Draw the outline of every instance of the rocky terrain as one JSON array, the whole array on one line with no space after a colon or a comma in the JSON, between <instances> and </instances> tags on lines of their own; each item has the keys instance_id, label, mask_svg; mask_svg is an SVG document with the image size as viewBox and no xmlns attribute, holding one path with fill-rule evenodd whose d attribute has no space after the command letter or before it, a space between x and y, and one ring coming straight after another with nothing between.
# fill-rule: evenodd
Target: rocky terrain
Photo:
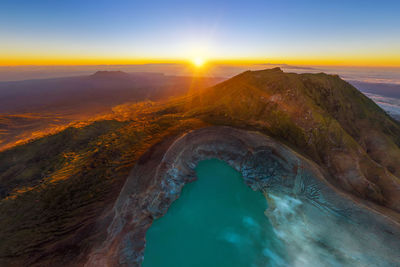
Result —
<instances>
[{"instance_id":1,"label":"rocky terrain","mask_svg":"<svg viewBox=\"0 0 400 267\"><path fill-rule=\"evenodd\" d=\"M322 171L316 165L280 143L257 132L249 132L228 127L210 127L191 132L177 139L164 152L165 146L160 146L155 150L144 155L129 176L113 209L114 219L109 227L106 241L92 252L87 266L139 266L143 259L146 230L151 226L152 220L165 214L170 204L179 197L180 192L185 183L192 182L196 179L194 169L199 161L214 158L221 159L242 173L246 183L255 190L262 190L270 202L269 217L276 218L274 213L281 203L280 199L289 196L298 203L295 219L289 223L296 225L301 221L307 224L312 233L309 242L321 242L325 252L334 251L341 264L349 263L355 266L371 265L380 266L392 266L400 264L397 254L397 249L400 245L400 229L394 218L389 218L367 207L364 203L351 198L338 191L327 182ZM295 262L297 246L301 246L300 241L285 240ZM275 229L287 230L282 226L287 226L287 219L278 218L273 222ZM362 255L371 253L375 256L373 260ZM341 238L343 231L349 235L346 239ZM351 245L346 241L352 240Z\"/></svg>"},{"instance_id":2,"label":"rocky terrain","mask_svg":"<svg viewBox=\"0 0 400 267\"><path fill-rule=\"evenodd\" d=\"M95 120L12 148L0 153L0 187L1 191L0 214L8 214L0 219L0 265L15 266L69 266L96 265L107 262L117 265L138 265L143 252L145 231L154 219L164 214L172 201L177 198L183 184L194 180L193 169L199 160L214 157L224 160L241 172L248 185L257 190L265 192L271 206L267 213L274 225L294 238L290 251L297 254L299 246L295 241L314 240L322 254L334 255L334 259L350 265L357 263L377 266L377 260L388 266L399 264L393 249L399 246L400 168L400 125L373 102L352 86L335 75L285 73L277 68L263 71L247 71L219 84L169 101L128 104L114 107L113 112ZM331 232L321 225L321 220L329 229L336 228L346 236L346 245L341 249ZM292 234L291 224L299 218L305 234L310 226L316 230L300 236ZM296 204L290 220L278 209L285 200ZM366 258L364 251L370 251L377 259Z\"/></svg>"}]
</instances>

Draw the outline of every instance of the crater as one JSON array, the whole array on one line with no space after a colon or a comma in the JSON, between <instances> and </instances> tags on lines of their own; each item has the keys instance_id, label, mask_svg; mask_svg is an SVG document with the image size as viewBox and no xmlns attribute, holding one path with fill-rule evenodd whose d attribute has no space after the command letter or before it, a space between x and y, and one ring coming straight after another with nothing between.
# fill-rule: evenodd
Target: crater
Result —
<instances>
[{"instance_id":1,"label":"crater","mask_svg":"<svg viewBox=\"0 0 400 267\"><path fill-rule=\"evenodd\" d=\"M143 267L167 266L230 266L234 267L267 265L271 266L284 262L282 244L274 232L272 226L264 212L267 208L267 201L261 192L255 192L245 185L240 173L222 161L213 159L200 162L195 170L198 181L185 185L179 198L172 204L165 215L155 220L146 234L146 246L144 256Z\"/></svg>"},{"instance_id":2,"label":"crater","mask_svg":"<svg viewBox=\"0 0 400 267\"><path fill-rule=\"evenodd\" d=\"M184 185L197 180L196 167L200 168L205 161L210 159L223 161L240 174L251 192L255 196L263 194L269 203L264 215L269 224L272 235L281 246L282 255L277 255L273 247L266 246L262 251L254 249L260 260L255 262L254 266L334 266L338 265L363 266L395 266L400 264L397 248L400 247L400 234L398 224L388 216L384 216L376 210L372 204L350 196L330 185L327 181L325 172L314 163L284 145L269 137L256 132L245 131L229 127L209 127L189 132L173 141L167 140L141 164L136 165L129 176L112 211L114 219L108 228L106 240L91 253L87 266L140 266L142 262L146 265L146 233L152 236L163 216L174 216L174 202L181 194L185 197L186 188L182 191ZM241 241L242 235L233 231L218 235L227 242L234 244ZM253 217L244 215L244 222L260 224ZM269 237L260 235L251 240L261 239L266 243ZM192 239L188 241L195 248L200 240ZM175 204L184 206L187 211L191 208L183 201ZM200 259L202 251L194 249L193 253L198 253ZM265 224L262 231L267 231L269 226ZM243 219L236 219L236 223L243 223ZM203 197L206 202L207 195L206 190ZM188 190L196 184L187 185ZM257 234L254 228L250 234ZM227 217L232 215L227 209ZM276 255L276 261L270 260ZM148 243L149 249L154 244ZM151 229L153 221L155 228ZM177 240L170 240L171 244Z\"/></svg>"}]
</instances>

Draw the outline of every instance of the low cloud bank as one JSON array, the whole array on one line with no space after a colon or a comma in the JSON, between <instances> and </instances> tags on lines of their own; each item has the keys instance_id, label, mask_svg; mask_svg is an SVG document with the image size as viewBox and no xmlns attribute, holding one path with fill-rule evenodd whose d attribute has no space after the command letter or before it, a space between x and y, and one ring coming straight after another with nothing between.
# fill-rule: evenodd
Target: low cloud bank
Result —
<instances>
[{"instance_id":1,"label":"low cloud bank","mask_svg":"<svg viewBox=\"0 0 400 267\"><path fill-rule=\"evenodd\" d=\"M387 97L375 94L369 93L365 93L365 95L366 95L370 98L391 116L398 120L400 120L400 99L398 98Z\"/></svg>"}]
</instances>

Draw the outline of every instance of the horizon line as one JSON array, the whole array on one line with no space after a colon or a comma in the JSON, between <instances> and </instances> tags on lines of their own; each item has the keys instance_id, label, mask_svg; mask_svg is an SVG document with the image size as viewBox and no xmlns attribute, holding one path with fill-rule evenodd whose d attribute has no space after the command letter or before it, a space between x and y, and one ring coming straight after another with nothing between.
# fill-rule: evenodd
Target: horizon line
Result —
<instances>
[{"instance_id":1,"label":"horizon line","mask_svg":"<svg viewBox=\"0 0 400 267\"><path fill-rule=\"evenodd\" d=\"M293 61L283 61L276 62L271 60L245 59L222 59L220 60L206 60L205 65L209 66L228 65L226 66L255 65L287 66L289 68L292 66L301 66L338 67L384 68L400 68L400 64L370 64L334 63L301 62ZM84 60L80 62L76 61L70 62L66 61L62 61L58 63L54 62L30 63L0 64L0 68L11 67L68 67L77 66L81 67L88 66L126 66L149 65L185 65L189 66L192 65L191 60L178 59L174 60L164 60L151 59L147 60L139 60L128 62L112 62L108 63L104 62L96 62Z\"/></svg>"}]
</instances>

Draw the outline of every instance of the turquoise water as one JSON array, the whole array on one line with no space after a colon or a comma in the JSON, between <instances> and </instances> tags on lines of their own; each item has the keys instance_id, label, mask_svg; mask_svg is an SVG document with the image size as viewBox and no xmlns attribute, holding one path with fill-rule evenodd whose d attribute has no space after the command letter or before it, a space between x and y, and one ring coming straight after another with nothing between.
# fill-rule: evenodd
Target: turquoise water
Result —
<instances>
[{"instance_id":1,"label":"turquoise water","mask_svg":"<svg viewBox=\"0 0 400 267\"><path fill-rule=\"evenodd\" d=\"M278 251L282 251L270 224L263 211L267 208L266 200L261 192L254 192L244 183L241 174L222 161L214 159L200 162L196 169L198 180L184 186L180 198L173 202L166 215L154 221L146 235L146 246L143 264L144 267L226 266L232 267L255 266L275 266L283 263Z\"/></svg>"}]
</instances>

